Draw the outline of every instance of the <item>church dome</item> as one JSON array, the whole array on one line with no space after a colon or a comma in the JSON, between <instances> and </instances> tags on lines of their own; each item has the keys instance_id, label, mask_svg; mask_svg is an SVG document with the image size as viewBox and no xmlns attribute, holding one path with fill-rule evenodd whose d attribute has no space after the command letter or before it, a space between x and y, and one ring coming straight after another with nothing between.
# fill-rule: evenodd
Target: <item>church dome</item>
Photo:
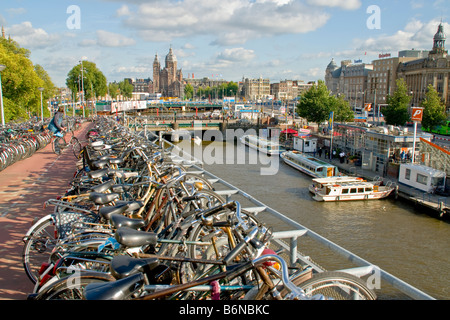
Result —
<instances>
[{"instance_id":1,"label":"church dome","mask_svg":"<svg viewBox=\"0 0 450 320\"><path fill-rule=\"evenodd\" d=\"M446 35L445 35L443 26L441 23L438 28L438 30L436 34L434 36L434 40L441 40L441 41L446 39Z\"/></svg>"},{"instance_id":2,"label":"church dome","mask_svg":"<svg viewBox=\"0 0 450 320\"><path fill-rule=\"evenodd\" d=\"M176 62L177 60L177 59L173 52L172 48L170 48L168 55L166 57L166 62Z\"/></svg>"},{"instance_id":3,"label":"church dome","mask_svg":"<svg viewBox=\"0 0 450 320\"><path fill-rule=\"evenodd\" d=\"M336 70L338 67L334 60L333 58L329 64L328 63L327 70L331 70L332 71Z\"/></svg>"}]
</instances>

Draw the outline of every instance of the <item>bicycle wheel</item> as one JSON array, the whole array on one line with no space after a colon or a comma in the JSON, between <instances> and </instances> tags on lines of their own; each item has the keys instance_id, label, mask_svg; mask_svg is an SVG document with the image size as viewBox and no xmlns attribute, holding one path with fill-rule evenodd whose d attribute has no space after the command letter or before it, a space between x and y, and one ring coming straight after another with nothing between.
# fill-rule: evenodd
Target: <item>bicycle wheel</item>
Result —
<instances>
[{"instance_id":1,"label":"bicycle wheel","mask_svg":"<svg viewBox=\"0 0 450 320\"><path fill-rule=\"evenodd\" d=\"M82 146L79 140L74 136L73 136L70 141L70 145L72 146L72 150L74 155L76 159L80 159L81 152L82 148Z\"/></svg>"},{"instance_id":2,"label":"bicycle wheel","mask_svg":"<svg viewBox=\"0 0 450 320\"><path fill-rule=\"evenodd\" d=\"M335 300L376 300L377 298L375 292L367 287L363 280L353 275L343 272L333 271L335 272L323 272L314 274L311 278L299 284L299 287L303 289L308 296L312 296L317 294L321 294L328 298Z\"/></svg>"},{"instance_id":3,"label":"bicycle wheel","mask_svg":"<svg viewBox=\"0 0 450 320\"><path fill-rule=\"evenodd\" d=\"M52 148L54 153L58 155L61 154L64 149L64 147L66 144L64 139L60 137L55 137L55 138L52 143Z\"/></svg>"},{"instance_id":4,"label":"bicycle wheel","mask_svg":"<svg viewBox=\"0 0 450 320\"><path fill-rule=\"evenodd\" d=\"M74 275L63 278L59 280L44 290L38 293L38 295L33 299L38 300L84 300L84 289L87 285L91 283L107 282L116 281L111 275L107 274L102 274L96 273L94 274L86 273L76 276Z\"/></svg>"},{"instance_id":5,"label":"bicycle wheel","mask_svg":"<svg viewBox=\"0 0 450 320\"><path fill-rule=\"evenodd\" d=\"M43 263L48 262L54 247L57 242L54 222L53 218L51 216L39 223L25 240L22 255L23 266L27 275L32 282L35 283L39 277L39 271Z\"/></svg>"}]
</instances>

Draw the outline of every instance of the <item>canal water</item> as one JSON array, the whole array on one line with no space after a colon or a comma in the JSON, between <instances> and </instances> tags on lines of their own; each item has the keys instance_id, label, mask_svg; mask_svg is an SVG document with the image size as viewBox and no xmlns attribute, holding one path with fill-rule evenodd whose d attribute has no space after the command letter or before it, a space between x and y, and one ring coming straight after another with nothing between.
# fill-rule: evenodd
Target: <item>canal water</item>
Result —
<instances>
[{"instance_id":1,"label":"canal water","mask_svg":"<svg viewBox=\"0 0 450 320\"><path fill-rule=\"evenodd\" d=\"M246 192L265 204L325 238L344 248L437 299L450 299L450 244L450 223L430 216L408 202L391 199L368 201L336 202L325 203L314 201L307 188L311 181L310 177L284 164L280 158L268 157L244 146L239 141L219 142L205 142L198 146L187 139L177 145L204 162L204 169ZM299 251L309 254L314 261L327 266L333 266L335 257L321 247L317 248L316 242L300 242ZM274 225L275 230L284 226ZM401 296L393 296L389 298L404 298ZM335 268L340 268L337 260ZM269 219L271 224L278 223Z\"/></svg>"}]
</instances>

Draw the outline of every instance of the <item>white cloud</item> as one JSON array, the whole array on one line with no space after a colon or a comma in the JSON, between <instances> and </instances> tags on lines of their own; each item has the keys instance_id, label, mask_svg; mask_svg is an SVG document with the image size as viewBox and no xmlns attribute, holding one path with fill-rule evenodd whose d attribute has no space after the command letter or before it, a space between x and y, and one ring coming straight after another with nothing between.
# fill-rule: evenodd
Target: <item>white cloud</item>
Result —
<instances>
[{"instance_id":1,"label":"white cloud","mask_svg":"<svg viewBox=\"0 0 450 320\"><path fill-rule=\"evenodd\" d=\"M117 16L120 17L125 16L129 16L131 13L128 6L127 5L123 5L122 7L117 10Z\"/></svg>"},{"instance_id":2,"label":"white cloud","mask_svg":"<svg viewBox=\"0 0 450 320\"><path fill-rule=\"evenodd\" d=\"M97 30L96 34L97 38L96 40L92 39L84 39L78 44L82 47L94 46L97 45L103 47L121 47L132 46L136 44L135 40L127 37L120 34L110 32L102 30Z\"/></svg>"},{"instance_id":3,"label":"white cloud","mask_svg":"<svg viewBox=\"0 0 450 320\"><path fill-rule=\"evenodd\" d=\"M108 47L118 47L131 46L136 44L136 41L134 39L128 38L122 35L102 30L98 30L97 33L98 44L101 46Z\"/></svg>"},{"instance_id":4,"label":"white cloud","mask_svg":"<svg viewBox=\"0 0 450 320\"><path fill-rule=\"evenodd\" d=\"M230 0L226 1L216 0L182 0L177 2L169 1L158 1L140 4L137 9L126 8L127 16L122 17L124 25L136 30L139 36L148 41L169 41L175 38L198 36L205 35L213 37L212 44L225 45L231 45L242 44L251 39L283 34L296 34L309 32L318 29L328 21L329 15L319 8L307 6L296 0Z\"/></svg>"},{"instance_id":5,"label":"white cloud","mask_svg":"<svg viewBox=\"0 0 450 320\"><path fill-rule=\"evenodd\" d=\"M222 61L239 62L245 62L253 60L256 56L253 50L250 50L242 48L233 48L231 49L225 49L224 51L217 55L217 59Z\"/></svg>"},{"instance_id":6,"label":"white cloud","mask_svg":"<svg viewBox=\"0 0 450 320\"><path fill-rule=\"evenodd\" d=\"M440 20L432 20L426 23L416 20L411 20L404 28L403 30L399 30L393 34L384 34L377 37L374 37L363 40L359 39L354 40L354 44L360 44L356 47L361 50L380 52L382 51L396 53L402 50L414 49L431 50L433 43L433 37L437 30ZM450 30L450 24L443 22L444 30Z\"/></svg>"},{"instance_id":7,"label":"white cloud","mask_svg":"<svg viewBox=\"0 0 450 320\"><path fill-rule=\"evenodd\" d=\"M309 5L313 5L325 7L336 7L341 8L347 10L354 10L360 8L361 4L361 0L308 0Z\"/></svg>"},{"instance_id":8,"label":"white cloud","mask_svg":"<svg viewBox=\"0 0 450 320\"><path fill-rule=\"evenodd\" d=\"M13 39L23 47L29 49L41 49L56 45L61 36L54 34L52 35L47 33L44 29L40 28L33 28L32 23L28 21L19 24L13 25L10 27L5 29L6 34L10 35Z\"/></svg>"}]
</instances>

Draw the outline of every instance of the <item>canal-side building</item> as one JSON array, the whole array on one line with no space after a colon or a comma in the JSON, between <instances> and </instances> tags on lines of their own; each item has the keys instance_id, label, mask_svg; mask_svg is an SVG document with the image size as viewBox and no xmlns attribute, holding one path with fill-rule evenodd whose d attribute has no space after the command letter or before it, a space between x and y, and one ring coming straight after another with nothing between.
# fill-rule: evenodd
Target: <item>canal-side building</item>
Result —
<instances>
[{"instance_id":1,"label":"canal-side building","mask_svg":"<svg viewBox=\"0 0 450 320\"><path fill-rule=\"evenodd\" d=\"M180 98L184 97L184 86L182 70L177 68L177 59L173 51L171 47L169 51L165 58L165 66L162 70L157 53L153 63L153 93L160 93L164 97L176 97Z\"/></svg>"},{"instance_id":2,"label":"canal-side building","mask_svg":"<svg viewBox=\"0 0 450 320\"><path fill-rule=\"evenodd\" d=\"M333 149L344 151L348 156L356 155L361 160L361 168L376 172L381 176L387 175L389 170L389 163L395 163L409 161L410 163L413 152L414 140L414 135L405 128L404 129L392 126L382 127L369 127L353 124L347 124L335 123L334 127L333 144ZM416 137L415 160L421 160L420 149L420 138L430 141L432 137L429 133L418 132Z\"/></svg>"},{"instance_id":3,"label":"canal-side building","mask_svg":"<svg viewBox=\"0 0 450 320\"><path fill-rule=\"evenodd\" d=\"M446 36L444 32L444 27L441 22L433 39L433 46L431 51L417 50L403 50L398 52L398 57L392 57L388 54L381 54L377 60L373 60L371 64L356 64L349 60L342 60L340 68L332 58L325 71L325 83L329 91L334 95L344 95L353 108L361 107L366 103L371 103L377 111L378 106L386 104L387 96L396 90L396 79L404 78L408 88L408 92L411 96L410 106L419 106L425 97L428 85L432 85L437 90L447 107L447 111L450 111L450 57L445 47Z\"/></svg>"},{"instance_id":4,"label":"canal-side building","mask_svg":"<svg viewBox=\"0 0 450 320\"><path fill-rule=\"evenodd\" d=\"M411 106L420 106L420 104L425 98L428 85L432 85L440 95L448 110L450 109L450 56L448 56L448 52L445 48L445 43L446 37L442 23L438 27L437 31L433 38L433 47L426 57L406 62L400 64L397 71L398 77L404 79L411 94Z\"/></svg>"},{"instance_id":5,"label":"canal-side building","mask_svg":"<svg viewBox=\"0 0 450 320\"><path fill-rule=\"evenodd\" d=\"M242 86L243 94L244 98L248 101L252 101L263 100L270 96L270 79L265 78L261 77L256 79L252 79L246 78L242 80Z\"/></svg>"},{"instance_id":6,"label":"canal-side building","mask_svg":"<svg viewBox=\"0 0 450 320\"><path fill-rule=\"evenodd\" d=\"M373 69L373 65L364 63L360 60L353 64L351 60L345 60L341 61L341 65L339 68L333 58L327 67L325 77L325 83L327 87L333 95L343 95L353 109L356 109L364 104L364 95L367 89L367 83L368 75Z\"/></svg>"}]
</instances>

